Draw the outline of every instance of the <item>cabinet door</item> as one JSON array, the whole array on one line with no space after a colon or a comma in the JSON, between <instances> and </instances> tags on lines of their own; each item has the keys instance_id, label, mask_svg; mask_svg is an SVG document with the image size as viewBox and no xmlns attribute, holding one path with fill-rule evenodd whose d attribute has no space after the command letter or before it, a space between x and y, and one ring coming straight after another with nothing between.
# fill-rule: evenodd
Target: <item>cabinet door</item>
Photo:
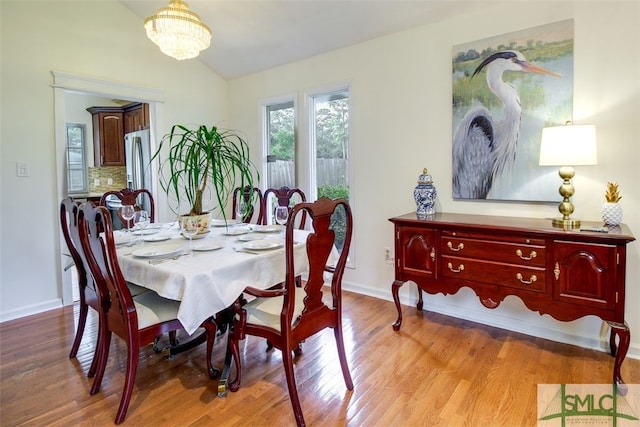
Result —
<instances>
[{"instance_id":1,"label":"cabinet door","mask_svg":"<svg viewBox=\"0 0 640 427\"><path fill-rule=\"evenodd\" d=\"M100 163L103 166L125 166L124 145L123 113L99 113L100 127L100 139L99 143L101 156Z\"/></svg>"},{"instance_id":2,"label":"cabinet door","mask_svg":"<svg viewBox=\"0 0 640 427\"><path fill-rule=\"evenodd\" d=\"M136 104L132 107L127 108L124 112L124 134L145 129L149 129L149 105L145 103L143 104Z\"/></svg>"},{"instance_id":3,"label":"cabinet door","mask_svg":"<svg viewBox=\"0 0 640 427\"><path fill-rule=\"evenodd\" d=\"M123 114L124 120L124 134L125 134L136 131L137 130L135 120L135 112L133 111L128 111Z\"/></svg>"},{"instance_id":4,"label":"cabinet door","mask_svg":"<svg viewBox=\"0 0 640 427\"><path fill-rule=\"evenodd\" d=\"M396 246L397 270L396 275L399 280L408 280L414 278L428 278L433 279L437 278L436 263L437 256L436 253L438 245L437 235L437 230L426 229L414 227L398 227L396 239Z\"/></svg>"},{"instance_id":5,"label":"cabinet door","mask_svg":"<svg viewBox=\"0 0 640 427\"><path fill-rule=\"evenodd\" d=\"M553 276L554 284L554 298L560 301L592 307L597 307L605 309L614 309L620 296L617 270L618 266L617 259L617 246L555 241L554 246Z\"/></svg>"}]
</instances>

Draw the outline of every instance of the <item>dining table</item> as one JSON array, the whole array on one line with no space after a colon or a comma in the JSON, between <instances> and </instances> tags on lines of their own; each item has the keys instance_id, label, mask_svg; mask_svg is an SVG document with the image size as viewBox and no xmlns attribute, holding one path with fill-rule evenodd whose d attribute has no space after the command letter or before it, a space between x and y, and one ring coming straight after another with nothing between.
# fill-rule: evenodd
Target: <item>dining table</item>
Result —
<instances>
[{"instance_id":1,"label":"dining table","mask_svg":"<svg viewBox=\"0 0 640 427\"><path fill-rule=\"evenodd\" d=\"M277 225L250 225L231 220L213 220L210 231L198 234L190 240L182 233L178 223L155 223L143 229L114 232L119 264L125 280L154 291L164 298L180 301L177 317L190 337L188 341L181 343L173 343L159 352L168 357L191 349L206 341L206 332L194 334L206 320L213 318L220 332L228 328L231 320L229 307L240 297L244 289L248 286L266 289L283 282L285 278L284 227ZM305 230L294 230L294 260L296 277L309 269L304 241L310 232ZM227 396L227 385L233 356L227 351L218 386L218 397Z\"/></svg>"},{"instance_id":2,"label":"dining table","mask_svg":"<svg viewBox=\"0 0 640 427\"><path fill-rule=\"evenodd\" d=\"M160 296L180 302L178 317L188 335L193 334L205 320L231 306L247 286L265 289L285 281L284 230L281 225L250 225L222 219L213 221L209 232L196 235L191 241L182 234L178 223L157 223L140 230L114 232L119 264L125 280L157 292ZM294 255L296 275L303 273L308 267L304 238L310 232L302 230L294 230Z\"/></svg>"}]
</instances>

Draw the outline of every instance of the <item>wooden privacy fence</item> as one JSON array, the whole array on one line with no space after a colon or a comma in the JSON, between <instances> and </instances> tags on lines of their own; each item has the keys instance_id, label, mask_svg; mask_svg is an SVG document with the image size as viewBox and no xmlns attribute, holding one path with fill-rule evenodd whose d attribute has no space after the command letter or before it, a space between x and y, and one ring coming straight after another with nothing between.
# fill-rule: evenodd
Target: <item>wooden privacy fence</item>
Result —
<instances>
[{"instance_id":1,"label":"wooden privacy fence","mask_svg":"<svg viewBox=\"0 0 640 427\"><path fill-rule=\"evenodd\" d=\"M317 182L318 186L330 185L329 186L347 185L348 179L348 161L344 159L316 159ZM278 160L268 164L269 173L271 178L271 186L277 188L284 186L294 187L295 179L295 170L293 161L284 161Z\"/></svg>"}]
</instances>

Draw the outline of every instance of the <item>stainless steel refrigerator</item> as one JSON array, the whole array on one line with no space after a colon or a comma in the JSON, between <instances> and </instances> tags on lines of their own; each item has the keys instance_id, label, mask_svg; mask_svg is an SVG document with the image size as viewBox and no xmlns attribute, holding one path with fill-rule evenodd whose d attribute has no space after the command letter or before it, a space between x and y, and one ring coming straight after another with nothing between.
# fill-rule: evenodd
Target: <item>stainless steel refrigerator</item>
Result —
<instances>
[{"instance_id":1,"label":"stainless steel refrigerator","mask_svg":"<svg viewBox=\"0 0 640 427\"><path fill-rule=\"evenodd\" d=\"M150 130L142 130L125 134L125 150L126 162L127 188L134 189L146 188L153 194L151 178L151 167L150 162L151 158L150 135ZM143 209L150 211L149 202L145 196L142 202Z\"/></svg>"}]
</instances>

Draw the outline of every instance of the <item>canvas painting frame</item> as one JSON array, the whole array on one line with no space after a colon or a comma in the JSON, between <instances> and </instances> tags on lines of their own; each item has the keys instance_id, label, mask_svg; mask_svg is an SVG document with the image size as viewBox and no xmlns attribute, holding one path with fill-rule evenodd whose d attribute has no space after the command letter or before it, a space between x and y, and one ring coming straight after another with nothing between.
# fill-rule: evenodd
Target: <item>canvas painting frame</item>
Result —
<instances>
[{"instance_id":1,"label":"canvas painting frame","mask_svg":"<svg viewBox=\"0 0 640 427\"><path fill-rule=\"evenodd\" d=\"M558 199L558 185L557 168L538 166L541 133L544 127L572 122L573 106L574 21L570 19L454 46L452 47L452 58L453 198L457 200L474 199L552 202ZM555 74L555 75L517 70L522 61ZM503 82L515 89L515 93L508 93L508 88L500 92L497 88ZM519 123L514 126L515 104L520 104ZM507 136L512 134L517 127L517 136L513 142ZM509 147L508 155L504 153L504 147ZM488 87L491 79L494 90ZM481 111L482 117L474 116ZM500 73L500 68L509 68ZM503 147L498 155L498 146ZM472 114L475 120L468 120Z\"/></svg>"}]
</instances>

